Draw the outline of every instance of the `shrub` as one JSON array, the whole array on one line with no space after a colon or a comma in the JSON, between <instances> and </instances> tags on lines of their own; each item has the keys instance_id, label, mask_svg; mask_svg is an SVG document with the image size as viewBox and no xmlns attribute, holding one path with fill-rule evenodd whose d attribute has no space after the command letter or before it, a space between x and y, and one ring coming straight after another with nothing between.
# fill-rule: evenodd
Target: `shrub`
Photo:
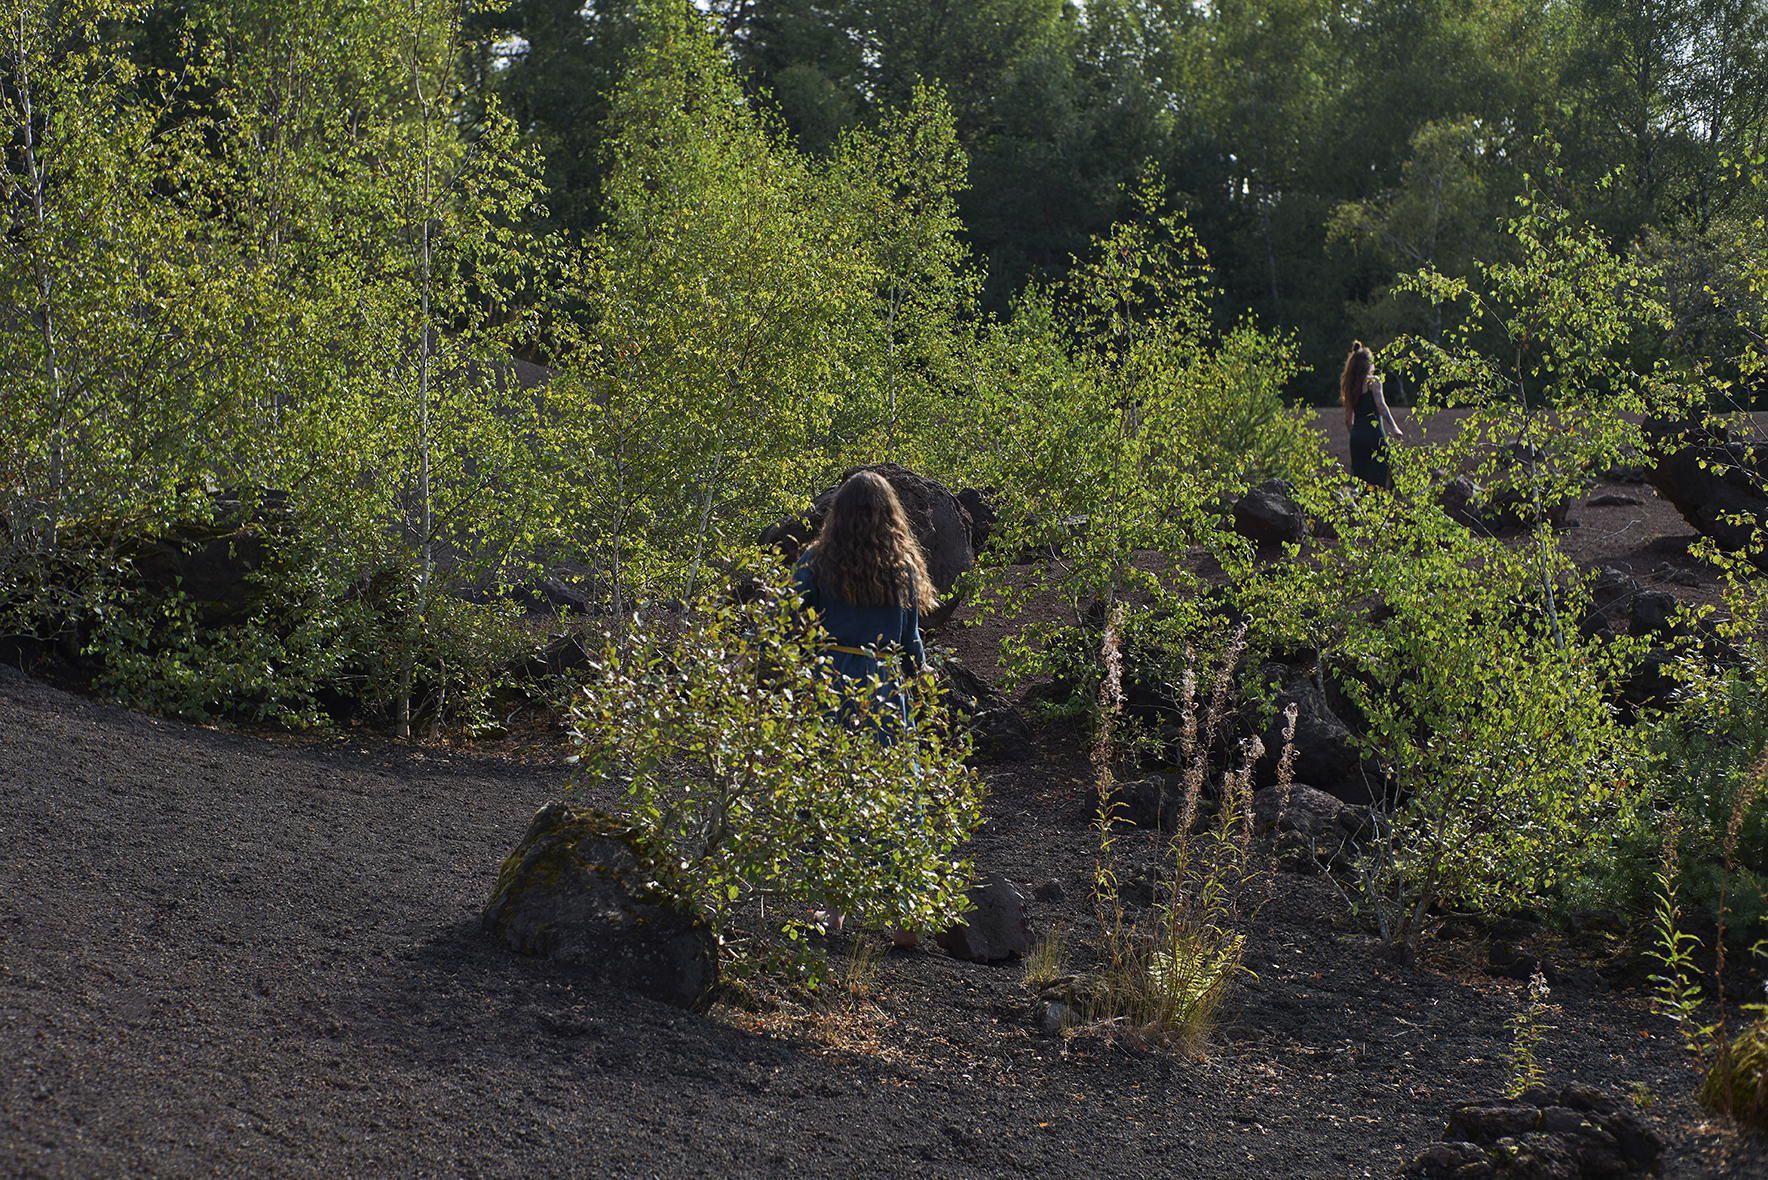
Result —
<instances>
[{"instance_id":1,"label":"shrub","mask_svg":"<svg viewBox=\"0 0 1768 1180\"><path fill-rule=\"evenodd\" d=\"M1758 1133L1768 1131L1768 1058L1768 1021L1757 1018L1734 1040L1719 1045L1697 1097L1704 1105L1728 1115L1743 1127Z\"/></svg>"},{"instance_id":2,"label":"shrub","mask_svg":"<svg viewBox=\"0 0 1768 1180\"><path fill-rule=\"evenodd\" d=\"M1685 685L1679 710L1654 719L1644 732L1642 770L1650 788L1650 810L1622 843L1610 887L1617 899L1635 910L1651 909L1663 831L1677 831L1673 873L1682 901L1716 914L1724 897L1731 916L1728 925L1737 939L1746 939L1751 928L1768 916L1762 892L1768 888L1768 800L1759 792L1745 798L1750 767L1768 744L1768 711L1762 707L1762 687L1754 674L1732 669L1710 679ZM1726 842L1733 830L1736 841L1728 856Z\"/></svg>"},{"instance_id":3,"label":"shrub","mask_svg":"<svg viewBox=\"0 0 1768 1180\"><path fill-rule=\"evenodd\" d=\"M1314 588L1294 601L1327 601L1336 588L1337 656L1351 672L1341 683L1368 726L1363 745L1388 774L1388 788L1362 859L1361 906L1372 910L1383 936L1403 959L1416 952L1424 911L1432 899L1450 895L1498 908L1535 904L1601 857L1629 824L1639 795L1628 774L1627 739L1608 700L1615 662L1625 645L1586 640L1559 627L1553 600L1569 575L1548 532L1523 551L1471 535L1446 520L1435 506L1377 494L1365 497L1340 528L1336 551L1324 556Z\"/></svg>"},{"instance_id":4,"label":"shrub","mask_svg":"<svg viewBox=\"0 0 1768 1180\"><path fill-rule=\"evenodd\" d=\"M402 692L401 673L407 659L417 685L411 713L428 716L433 737L445 720L471 727L485 722L487 701L502 682L506 663L529 641L511 603L478 604L432 592L423 611L418 610L417 572L391 570L363 579L351 592L339 597L318 567L321 559L306 546L275 554L268 568L250 576L262 586L250 611L219 621L206 619L203 606L183 591L143 591L127 582L92 593L85 652L102 663L92 688L116 704L200 723L266 720L297 727L328 724L327 699L370 713L391 713Z\"/></svg>"},{"instance_id":5,"label":"shrub","mask_svg":"<svg viewBox=\"0 0 1768 1180\"><path fill-rule=\"evenodd\" d=\"M1138 1035L1166 1038L1194 1047L1207 1037L1220 1004L1242 967L1245 939L1239 894L1250 877L1251 768L1263 751L1258 738L1249 739L1240 771L1225 775L1218 814L1209 831L1192 835L1207 772L1208 742L1226 708L1233 667L1241 651L1246 629L1238 628L1229 636L1213 681L1200 735L1196 687L1198 658L1191 648L1178 686L1184 802L1168 849L1172 876L1147 918L1139 923L1128 918L1119 888L1116 852L1119 801L1111 780L1113 722L1122 703L1117 629L1120 611L1108 617L1103 644L1104 683L1101 688L1094 760L1100 806L1095 825L1101 842L1094 891L1105 933L1104 1006L1111 1020L1124 1019ZM1286 747L1284 782L1290 758Z\"/></svg>"},{"instance_id":6,"label":"shrub","mask_svg":"<svg viewBox=\"0 0 1768 1180\"><path fill-rule=\"evenodd\" d=\"M951 740L931 676L910 683L909 729L890 745L876 739L876 727L897 728L889 713L844 701L794 598L778 583L749 605L704 603L686 614L634 623L624 647L610 644L570 712L586 780L619 783L636 824L674 856L689 900L705 913L741 966L775 959L774 949L737 931L738 910L754 904L765 932L784 935L785 959L818 976L822 961L806 942L812 906L923 928L948 926L961 912L971 869L955 852L980 822L981 782L963 765L967 744Z\"/></svg>"}]
</instances>

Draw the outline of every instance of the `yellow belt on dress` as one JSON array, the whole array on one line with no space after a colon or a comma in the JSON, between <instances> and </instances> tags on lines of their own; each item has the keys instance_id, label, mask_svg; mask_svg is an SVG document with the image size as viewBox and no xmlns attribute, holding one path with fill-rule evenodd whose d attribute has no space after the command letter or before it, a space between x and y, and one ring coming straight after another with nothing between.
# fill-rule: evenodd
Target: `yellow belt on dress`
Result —
<instances>
[{"instance_id":1,"label":"yellow belt on dress","mask_svg":"<svg viewBox=\"0 0 1768 1180\"><path fill-rule=\"evenodd\" d=\"M881 659L885 658L882 654L876 651L857 647L841 645L825 645L821 650L864 656L875 659Z\"/></svg>"}]
</instances>

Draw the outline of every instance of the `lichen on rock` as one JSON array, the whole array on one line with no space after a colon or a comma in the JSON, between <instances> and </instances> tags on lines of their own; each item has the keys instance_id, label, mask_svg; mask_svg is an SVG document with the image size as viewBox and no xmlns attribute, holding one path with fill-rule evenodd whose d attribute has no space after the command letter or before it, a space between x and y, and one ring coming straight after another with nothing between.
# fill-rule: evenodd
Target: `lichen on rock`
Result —
<instances>
[{"instance_id":1,"label":"lichen on rock","mask_svg":"<svg viewBox=\"0 0 1768 1180\"><path fill-rule=\"evenodd\" d=\"M717 938L709 925L674 890L667 870L659 865L642 833L606 812L553 801L539 810L515 850L506 858L482 918L482 928L515 952L546 958L614 985L681 1006L701 1007L717 981Z\"/></svg>"}]
</instances>

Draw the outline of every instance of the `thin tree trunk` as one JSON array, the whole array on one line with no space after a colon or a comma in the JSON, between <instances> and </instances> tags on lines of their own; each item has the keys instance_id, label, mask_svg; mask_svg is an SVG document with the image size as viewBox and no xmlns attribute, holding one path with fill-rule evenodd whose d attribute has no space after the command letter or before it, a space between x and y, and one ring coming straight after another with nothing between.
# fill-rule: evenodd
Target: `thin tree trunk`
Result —
<instances>
[{"instance_id":1,"label":"thin tree trunk","mask_svg":"<svg viewBox=\"0 0 1768 1180\"><path fill-rule=\"evenodd\" d=\"M621 556L625 510L625 464L623 458L615 455L616 484L614 501L615 507L610 542L611 607L616 645L624 653L626 640L625 603L623 588L623 567Z\"/></svg>"},{"instance_id":2,"label":"thin tree trunk","mask_svg":"<svg viewBox=\"0 0 1768 1180\"><path fill-rule=\"evenodd\" d=\"M45 198L46 181L38 155L29 67L29 40L24 9L20 11L16 47L17 89L22 128L22 155L29 181L32 215L38 236L32 258L40 310L39 332L45 349L44 366L51 398L50 477L46 509L47 545L52 551L57 543L65 478L66 450L63 378L59 358L59 346L54 309L55 282L46 254L48 231Z\"/></svg>"},{"instance_id":3,"label":"thin tree trunk","mask_svg":"<svg viewBox=\"0 0 1768 1180\"><path fill-rule=\"evenodd\" d=\"M889 313L887 319L887 361L890 416L890 432L889 439L892 459L894 459L898 440L898 407L895 324L900 299L898 286L893 282L891 288Z\"/></svg>"},{"instance_id":4,"label":"thin tree trunk","mask_svg":"<svg viewBox=\"0 0 1768 1180\"><path fill-rule=\"evenodd\" d=\"M1268 197L1268 152L1258 124L1258 108L1250 71L1245 76L1248 104L1249 124L1258 158L1258 165L1254 178L1254 196L1258 206L1266 253L1273 319L1280 319L1280 302Z\"/></svg>"},{"instance_id":5,"label":"thin tree trunk","mask_svg":"<svg viewBox=\"0 0 1768 1180\"><path fill-rule=\"evenodd\" d=\"M422 93L420 69L421 29L416 0L413 5L414 31L412 66L413 91L419 103L422 128L422 177L420 193L422 224L420 232L419 415L418 421L420 541L421 564L415 613L418 626L424 626L433 566L433 514L431 498L431 467L429 405L429 382L433 346L431 321L432 287L431 220L432 152L429 102ZM402 661L396 735L408 741L412 736L411 711L414 653L414 639L408 631Z\"/></svg>"},{"instance_id":6,"label":"thin tree trunk","mask_svg":"<svg viewBox=\"0 0 1768 1180\"><path fill-rule=\"evenodd\" d=\"M1517 383L1524 414L1524 425L1522 443L1526 448L1526 467L1529 484L1531 508L1534 514L1538 557L1538 572L1544 595L1544 600L1557 650L1563 651L1566 645L1556 603L1556 589L1553 584L1548 563L1546 535L1543 529L1547 527L1534 441L1528 423L1536 411L1529 405L1523 373L1524 359L1523 350L1519 347L1517 353Z\"/></svg>"},{"instance_id":7,"label":"thin tree trunk","mask_svg":"<svg viewBox=\"0 0 1768 1180\"><path fill-rule=\"evenodd\" d=\"M714 455L712 467L708 478L696 540L695 550L684 594L684 604L691 608L695 586L702 562L712 507L716 491L718 474L722 459L722 452Z\"/></svg>"}]
</instances>

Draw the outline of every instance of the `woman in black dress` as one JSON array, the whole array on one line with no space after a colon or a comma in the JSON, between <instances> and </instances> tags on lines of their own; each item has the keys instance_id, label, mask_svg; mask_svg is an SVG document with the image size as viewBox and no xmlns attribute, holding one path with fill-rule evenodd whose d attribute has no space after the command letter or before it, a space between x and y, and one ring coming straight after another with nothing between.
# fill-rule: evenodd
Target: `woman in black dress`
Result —
<instances>
[{"instance_id":1,"label":"woman in black dress","mask_svg":"<svg viewBox=\"0 0 1768 1180\"><path fill-rule=\"evenodd\" d=\"M1402 436L1383 397L1381 381L1374 376L1372 352L1359 341L1355 341L1341 376L1341 395L1348 431L1353 474L1371 485L1391 490L1392 480L1387 453L1388 440L1398 441Z\"/></svg>"}]
</instances>

